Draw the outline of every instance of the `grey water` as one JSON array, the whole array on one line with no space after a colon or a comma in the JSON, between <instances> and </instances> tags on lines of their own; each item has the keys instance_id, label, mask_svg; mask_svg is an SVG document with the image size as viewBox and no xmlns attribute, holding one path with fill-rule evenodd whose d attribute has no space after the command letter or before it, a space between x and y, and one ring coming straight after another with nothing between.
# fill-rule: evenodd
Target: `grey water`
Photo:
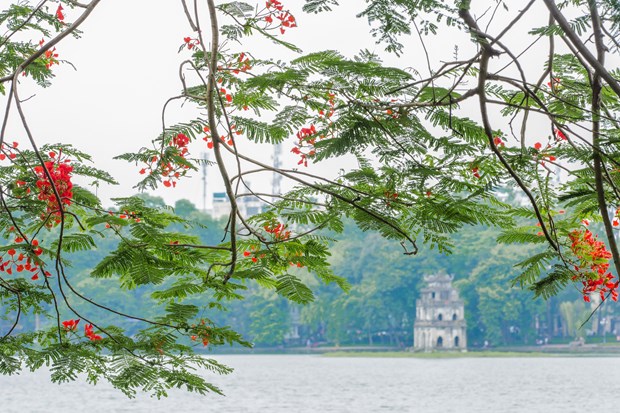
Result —
<instances>
[{"instance_id":1,"label":"grey water","mask_svg":"<svg viewBox=\"0 0 620 413\"><path fill-rule=\"evenodd\" d=\"M335 413L355 412L468 413L521 413L620 412L620 357L494 358L419 359L415 358L334 358L317 355L231 355L215 357L236 370L228 376L206 374L227 396L212 394L204 396L174 390L167 399L158 400L144 395L129 399L103 382L93 386L81 381L60 385L50 383L48 372L41 371L9 377L0 376L0 413L142 412L147 413L169 412L180 413L188 412Z\"/></svg>"}]
</instances>

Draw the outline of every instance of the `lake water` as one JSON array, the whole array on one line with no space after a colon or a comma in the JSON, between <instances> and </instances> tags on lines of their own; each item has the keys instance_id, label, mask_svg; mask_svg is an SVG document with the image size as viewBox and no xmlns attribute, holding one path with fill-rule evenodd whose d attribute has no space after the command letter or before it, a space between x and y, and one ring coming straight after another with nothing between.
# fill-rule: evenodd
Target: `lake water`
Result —
<instances>
[{"instance_id":1,"label":"lake water","mask_svg":"<svg viewBox=\"0 0 620 413\"><path fill-rule=\"evenodd\" d=\"M212 382L225 390L225 397L213 394L203 396L177 391L167 399L157 400L144 395L130 400L104 383L94 386L79 382L58 386L50 383L47 373L41 372L11 377L0 376L0 413L142 412L147 413L170 412L215 412L306 413L382 412L443 413L458 412L521 413L620 412L620 357L547 358L466 358L444 359L388 358L333 358L316 355L239 355L216 357L236 370L229 376L212 376Z\"/></svg>"}]
</instances>

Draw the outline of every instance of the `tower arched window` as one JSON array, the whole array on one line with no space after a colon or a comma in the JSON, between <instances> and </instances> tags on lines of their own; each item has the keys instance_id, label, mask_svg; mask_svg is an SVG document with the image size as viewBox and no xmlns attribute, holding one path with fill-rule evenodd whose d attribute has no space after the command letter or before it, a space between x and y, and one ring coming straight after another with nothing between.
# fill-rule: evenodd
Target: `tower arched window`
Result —
<instances>
[{"instance_id":1,"label":"tower arched window","mask_svg":"<svg viewBox=\"0 0 620 413\"><path fill-rule=\"evenodd\" d=\"M452 316L452 320L454 321L457 320L457 315L455 312Z\"/></svg>"},{"instance_id":2,"label":"tower arched window","mask_svg":"<svg viewBox=\"0 0 620 413\"><path fill-rule=\"evenodd\" d=\"M443 315L441 314L438 315L438 319L439 321L443 320Z\"/></svg>"}]
</instances>

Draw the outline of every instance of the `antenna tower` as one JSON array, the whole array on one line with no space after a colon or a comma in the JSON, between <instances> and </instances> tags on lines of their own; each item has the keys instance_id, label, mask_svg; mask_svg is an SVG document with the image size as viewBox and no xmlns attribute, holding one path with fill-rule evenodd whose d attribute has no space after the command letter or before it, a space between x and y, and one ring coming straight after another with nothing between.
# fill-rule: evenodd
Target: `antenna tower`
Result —
<instances>
[{"instance_id":1,"label":"antenna tower","mask_svg":"<svg viewBox=\"0 0 620 413\"><path fill-rule=\"evenodd\" d=\"M207 212L207 174L209 158L209 154L205 152L204 151L201 155L203 161L201 170L202 174L203 188L203 212Z\"/></svg>"},{"instance_id":2,"label":"antenna tower","mask_svg":"<svg viewBox=\"0 0 620 413\"><path fill-rule=\"evenodd\" d=\"M273 160L273 165L275 169L280 169L282 165L281 161L282 149L282 145L283 144L279 143L274 145ZM275 195L281 195L281 186L282 176L278 173L274 171L272 181L272 193L275 197Z\"/></svg>"}]
</instances>

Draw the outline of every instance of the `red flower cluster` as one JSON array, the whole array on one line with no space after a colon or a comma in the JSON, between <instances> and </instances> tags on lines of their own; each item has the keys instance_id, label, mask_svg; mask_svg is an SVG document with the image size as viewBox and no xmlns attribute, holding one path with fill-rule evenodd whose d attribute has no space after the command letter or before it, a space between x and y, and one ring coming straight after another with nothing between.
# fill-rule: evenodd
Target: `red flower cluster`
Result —
<instances>
[{"instance_id":1,"label":"red flower cluster","mask_svg":"<svg viewBox=\"0 0 620 413\"><path fill-rule=\"evenodd\" d=\"M260 255L254 252L248 251L247 250L243 252L244 257L248 257L252 256L251 259L253 263L257 263L259 258L261 259L265 258L265 254L260 254ZM253 251L255 250L255 247L253 247L249 248Z\"/></svg>"},{"instance_id":2,"label":"red flower cluster","mask_svg":"<svg viewBox=\"0 0 620 413\"><path fill-rule=\"evenodd\" d=\"M5 143L4 142L0 148L0 161L2 161L8 158L8 159L12 160L16 158L17 156L17 152L16 150L18 146L18 142L13 142L11 146Z\"/></svg>"},{"instance_id":3,"label":"red flower cluster","mask_svg":"<svg viewBox=\"0 0 620 413\"><path fill-rule=\"evenodd\" d=\"M493 141L496 147L497 145L498 149L500 147L505 147L505 143L503 141L500 137L497 136L493 138Z\"/></svg>"},{"instance_id":4,"label":"red flower cluster","mask_svg":"<svg viewBox=\"0 0 620 413\"><path fill-rule=\"evenodd\" d=\"M191 50L195 47L197 47L200 43L201 42L197 39L189 37L185 37L184 40L184 45L182 46L186 46L189 50Z\"/></svg>"},{"instance_id":5,"label":"red flower cluster","mask_svg":"<svg viewBox=\"0 0 620 413\"><path fill-rule=\"evenodd\" d=\"M210 336L210 327L205 325L205 323L204 319L201 319L200 324L199 326L195 326L197 325L193 323L192 328L196 329L197 328L198 330L196 335L191 335L190 338L193 342L200 338L200 342L201 340L204 347L205 347L209 344Z\"/></svg>"},{"instance_id":6,"label":"red flower cluster","mask_svg":"<svg viewBox=\"0 0 620 413\"><path fill-rule=\"evenodd\" d=\"M246 72L251 69L250 59L245 56L245 52L244 54L243 52L239 54L237 61L235 65L236 67L231 71L235 74L239 74L241 72Z\"/></svg>"},{"instance_id":7,"label":"red flower cluster","mask_svg":"<svg viewBox=\"0 0 620 413\"><path fill-rule=\"evenodd\" d=\"M116 213L112 211L108 211L108 215L112 216L119 215L117 216L121 219L125 219L132 220L136 223L142 222L141 221L141 220L135 212L129 212L125 209L124 211ZM112 224L106 223L105 227L107 228L111 228Z\"/></svg>"},{"instance_id":8,"label":"red flower cluster","mask_svg":"<svg viewBox=\"0 0 620 413\"><path fill-rule=\"evenodd\" d=\"M48 154L54 160L45 162L43 166L37 166L33 169L38 178L36 185L39 192L38 199L47 202L47 213L52 213L59 217L61 208L53 189L52 184L48 179L47 172L50 175L54 186L60 197L61 204L70 206L73 195L72 189L71 174L73 170L68 159L62 160L60 155L57 159L55 151ZM45 214L42 214L42 219L46 219ZM57 218L56 223L61 222Z\"/></svg>"},{"instance_id":9,"label":"red flower cluster","mask_svg":"<svg viewBox=\"0 0 620 413\"><path fill-rule=\"evenodd\" d=\"M300 155L300 159L298 165L303 165L307 167L308 165L307 158L314 156L316 152L313 148L307 152L303 152L304 145L313 145L316 141L316 135L317 131L313 123L309 128L302 128L297 134L298 142L291 152L295 154Z\"/></svg>"},{"instance_id":10,"label":"red flower cluster","mask_svg":"<svg viewBox=\"0 0 620 413\"><path fill-rule=\"evenodd\" d=\"M94 333L92 324L86 324L84 327L85 332L85 336L91 341L97 341L102 339L102 337L101 336Z\"/></svg>"},{"instance_id":11,"label":"red flower cluster","mask_svg":"<svg viewBox=\"0 0 620 413\"><path fill-rule=\"evenodd\" d=\"M536 142L533 147L537 153L534 155L534 159L538 162L543 166L545 165L545 160L548 160L550 162L556 161L556 157L545 152L541 152L542 146L541 142ZM549 144L545 147L545 149L549 149L553 146Z\"/></svg>"},{"instance_id":12,"label":"red flower cluster","mask_svg":"<svg viewBox=\"0 0 620 413\"><path fill-rule=\"evenodd\" d=\"M590 302L589 295L594 292L599 292L601 300L605 300L606 293L609 293L614 301L617 301L618 297L617 289L620 283L612 281L614 277L608 270L610 265L608 260L612 258L612 254L606 248L604 242L600 241L592 234L590 230L587 229L583 230L575 230L568 235L572 243L570 248L573 253L579 260L579 265L573 266L576 273L572 278L573 281L581 281L583 286L582 290L584 301Z\"/></svg>"},{"instance_id":13,"label":"red flower cluster","mask_svg":"<svg viewBox=\"0 0 620 413\"><path fill-rule=\"evenodd\" d=\"M55 46L54 48L49 50L45 51L44 58L46 68L49 69L52 65L57 64L59 64L59 61L57 59L59 55L57 54L59 53L55 53L56 49Z\"/></svg>"},{"instance_id":14,"label":"red flower cluster","mask_svg":"<svg viewBox=\"0 0 620 413\"><path fill-rule=\"evenodd\" d=\"M280 1L276 0L267 0L266 3L266 8L268 9L273 8L278 11L282 11L283 10L283 6Z\"/></svg>"},{"instance_id":15,"label":"red flower cluster","mask_svg":"<svg viewBox=\"0 0 620 413\"><path fill-rule=\"evenodd\" d=\"M207 125L203 129L208 135L203 138L204 141L207 142L207 148L212 149L214 145L210 133L210 129ZM234 141L231 136L221 135L220 138L221 142L226 144L230 146L234 146ZM232 124L230 128L232 132L236 135L240 135L244 132L236 129L236 125Z\"/></svg>"},{"instance_id":16,"label":"red flower cluster","mask_svg":"<svg viewBox=\"0 0 620 413\"><path fill-rule=\"evenodd\" d=\"M327 96L327 105L328 103L327 114L323 109L319 110L319 118L321 118L324 116L328 119L332 117L335 111L335 94L333 93L328 93Z\"/></svg>"},{"instance_id":17,"label":"red flower cluster","mask_svg":"<svg viewBox=\"0 0 620 413\"><path fill-rule=\"evenodd\" d=\"M553 133L555 136L555 141L549 138L549 142L545 147L543 152L540 151L543 150L543 146L540 142L536 142L533 147L537 153L534 156L534 160L540 163L543 167L545 164L545 160L552 162L556 160L556 157L545 152L546 150L551 149L556 145L560 145L562 141L568 140L567 136L559 129L554 128L553 129Z\"/></svg>"},{"instance_id":18,"label":"red flower cluster","mask_svg":"<svg viewBox=\"0 0 620 413\"><path fill-rule=\"evenodd\" d=\"M148 170L149 174L158 174L166 178L163 182L164 187L176 187L176 183L185 173L189 166L182 164L178 165L172 162L166 162L162 160L159 160L157 156L152 156L150 163L139 171L140 174L146 174ZM170 141L169 145L177 149L176 154L182 158L184 158L188 155L189 151L187 147L190 142L190 138L186 135L182 133L178 133Z\"/></svg>"},{"instance_id":19,"label":"red flower cluster","mask_svg":"<svg viewBox=\"0 0 620 413\"><path fill-rule=\"evenodd\" d=\"M175 137L174 136L170 144L171 146L175 146L180 149L183 155L187 153L188 152L187 147L190 141L189 137L182 133L178 133Z\"/></svg>"},{"instance_id":20,"label":"red flower cluster","mask_svg":"<svg viewBox=\"0 0 620 413\"><path fill-rule=\"evenodd\" d=\"M224 88L223 87L219 89L222 96L223 96L227 103L227 104L231 104L233 100L232 94L228 93L228 91Z\"/></svg>"},{"instance_id":21,"label":"red flower cluster","mask_svg":"<svg viewBox=\"0 0 620 413\"><path fill-rule=\"evenodd\" d=\"M316 150L314 146L318 138L320 140L325 139L325 134L319 134L314 123L307 128L301 128L296 135L298 140L291 152L300 156L300 160L298 161L298 165L308 166L308 159L316 155ZM328 91L325 96L327 104L325 108L318 111L318 117L314 120L322 125L327 130L332 124L331 118L335 112L335 101L336 95Z\"/></svg>"},{"instance_id":22,"label":"red flower cluster","mask_svg":"<svg viewBox=\"0 0 620 413\"><path fill-rule=\"evenodd\" d=\"M287 226L281 223L277 222L273 222L264 225L264 230L274 236L275 240L282 241L286 240L290 238L291 232L286 230Z\"/></svg>"},{"instance_id":23,"label":"red flower cluster","mask_svg":"<svg viewBox=\"0 0 620 413\"><path fill-rule=\"evenodd\" d=\"M86 324L84 327L84 332L85 336L91 341L97 341L102 339L101 336L94 333L92 324ZM72 332L77 332L77 327L81 319L71 319L62 322L63 328L64 326L65 331Z\"/></svg>"},{"instance_id":24,"label":"red flower cluster","mask_svg":"<svg viewBox=\"0 0 620 413\"><path fill-rule=\"evenodd\" d=\"M208 126L204 126L203 131L208 134L208 135L203 138L204 141L207 142L207 147L210 149L212 149L214 144L213 144L211 135L210 134L210 129Z\"/></svg>"},{"instance_id":25,"label":"red flower cluster","mask_svg":"<svg viewBox=\"0 0 620 413\"><path fill-rule=\"evenodd\" d=\"M285 34L285 28L292 28L297 27L296 20L294 16L288 11L283 11L283 6L281 2L277 0L266 0L266 7L269 13L263 18L267 23L268 28L274 23L274 19L279 20L279 24L275 27L280 29L281 34Z\"/></svg>"},{"instance_id":26,"label":"red flower cluster","mask_svg":"<svg viewBox=\"0 0 620 413\"><path fill-rule=\"evenodd\" d=\"M13 247L6 252L8 256L7 260L0 259L0 272L6 272L6 274L12 275L14 270L17 274L26 271L31 274L32 274L31 279L36 281L42 273L41 269L38 263L36 262L29 256L24 255L24 253L18 253ZM37 256L41 255L44 251L39 246L39 242L36 240L32 240L30 250ZM16 237L15 242L19 244L25 241L23 237ZM46 270L44 274L48 277L52 275ZM12 226L9 230L13 230Z\"/></svg>"},{"instance_id":27,"label":"red flower cluster","mask_svg":"<svg viewBox=\"0 0 620 413\"><path fill-rule=\"evenodd\" d=\"M77 325L79 324L80 320L81 319L75 319L77 320L70 319L72 320L67 320L62 322L62 324L65 330L68 331L76 331L77 329Z\"/></svg>"}]
</instances>

